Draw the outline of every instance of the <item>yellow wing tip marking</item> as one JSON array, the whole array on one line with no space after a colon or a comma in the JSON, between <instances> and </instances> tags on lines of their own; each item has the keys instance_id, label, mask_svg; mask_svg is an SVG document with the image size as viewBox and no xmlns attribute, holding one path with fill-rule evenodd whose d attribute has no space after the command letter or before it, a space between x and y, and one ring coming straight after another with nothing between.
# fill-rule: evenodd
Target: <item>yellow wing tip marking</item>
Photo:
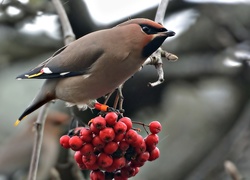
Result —
<instances>
[{"instance_id":1,"label":"yellow wing tip marking","mask_svg":"<svg viewBox=\"0 0 250 180\"><path fill-rule=\"evenodd\" d=\"M31 78L39 76L44 73L42 72L38 72L40 73L29 75L28 74L28 78Z\"/></svg>"},{"instance_id":2,"label":"yellow wing tip marking","mask_svg":"<svg viewBox=\"0 0 250 180\"><path fill-rule=\"evenodd\" d=\"M20 122L20 120L18 118L14 124L14 126L17 126Z\"/></svg>"}]
</instances>

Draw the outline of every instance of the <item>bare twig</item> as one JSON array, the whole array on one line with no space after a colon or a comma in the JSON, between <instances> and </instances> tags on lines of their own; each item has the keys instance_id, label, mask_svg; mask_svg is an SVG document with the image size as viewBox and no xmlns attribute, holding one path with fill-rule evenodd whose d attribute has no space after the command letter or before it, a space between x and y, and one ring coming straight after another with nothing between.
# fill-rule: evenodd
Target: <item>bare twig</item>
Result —
<instances>
[{"instance_id":1,"label":"bare twig","mask_svg":"<svg viewBox=\"0 0 250 180\"><path fill-rule=\"evenodd\" d=\"M65 11L60 1L61 0L52 0L52 1L57 12L59 16L62 26L63 33L64 37L64 41L65 45L66 45L74 41L75 40L75 36L72 29L67 16Z\"/></svg>"},{"instance_id":2,"label":"bare twig","mask_svg":"<svg viewBox=\"0 0 250 180\"><path fill-rule=\"evenodd\" d=\"M168 0L162 0L159 5L157 10L155 18L155 22L159 22L159 23L163 24L165 14L168 4Z\"/></svg>"},{"instance_id":3,"label":"bare twig","mask_svg":"<svg viewBox=\"0 0 250 180\"><path fill-rule=\"evenodd\" d=\"M154 65L157 71L158 75L158 79L157 81L152 83L150 82L149 81L148 86L153 87L163 83L164 82L164 78L163 63L162 58L166 58L168 60L175 61L179 58L177 56L173 54L163 50L162 48L158 48L143 64L142 67L146 65ZM162 0L158 7L155 18L155 22L159 22L159 23L163 24L165 14L167 6L169 1L167 0Z\"/></svg>"},{"instance_id":4,"label":"bare twig","mask_svg":"<svg viewBox=\"0 0 250 180\"><path fill-rule=\"evenodd\" d=\"M153 87L163 83L164 79L164 73L162 65L163 65L162 57L167 57L169 60L173 58L175 60L179 59L178 58L177 56L167 52L160 48L155 52L147 59L143 65L154 65L157 71L158 75L158 80L155 82L151 83L149 82L148 86ZM159 22L159 23L163 24L164 20L165 13L168 5L169 0L162 0L159 5L157 10L155 18L155 22Z\"/></svg>"},{"instance_id":5,"label":"bare twig","mask_svg":"<svg viewBox=\"0 0 250 180\"><path fill-rule=\"evenodd\" d=\"M46 119L48 107L50 103L46 103L48 104L43 105L40 111L37 119L35 123L35 131L36 129L35 140L34 142L32 156L29 171L28 180L35 180L37 175L38 164L40 155L41 148L43 137L44 128L44 124Z\"/></svg>"},{"instance_id":6,"label":"bare twig","mask_svg":"<svg viewBox=\"0 0 250 180\"><path fill-rule=\"evenodd\" d=\"M51 179L54 180L61 180L59 172L56 170L58 169L52 168L50 172Z\"/></svg>"},{"instance_id":7,"label":"bare twig","mask_svg":"<svg viewBox=\"0 0 250 180\"><path fill-rule=\"evenodd\" d=\"M236 166L233 162L229 161L225 161L224 163L224 167L226 171L230 176L232 179L233 180L242 180L242 177L239 172Z\"/></svg>"},{"instance_id":8,"label":"bare twig","mask_svg":"<svg viewBox=\"0 0 250 180\"><path fill-rule=\"evenodd\" d=\"M75 40L75 36L72 29L65 11L62 5L60 0L52 0L53 4L54 4L55 8L56 9L60 19L63 31L64 38L64 42L66 46L67 45ZM71 172L74 176L76 180L83 180L84 178L79 168L77 166L76 168L76 163L73 162L73 165L70 170L75 172ZM72 155L69 150L68 153L68 163L71 162L72 162Z\"/></svg>"},{"instance_id":9,"label":"bare twig","mask_svg":"<svg viewBox=\"0 0 250 180\"><path fill-rule=\"evenodd\" d=\"M43 138L44 126L47 114L47 110L50 103L46 103L42 108L39 113L37 120L35 124L36 133L35 138L33 149L32 157L29 171L28 180L35 180L37 175L38 164L39 160L42 142ZM75 36L73 32L66 14L60 0L52 0L56 9L62 24L63 31L64 37L64 41L66 45L75 40Z\"/></svg>"},{"instance_id":10,"label":"bare twig","mask_svg":"<svg viewBox=\"0 0 250 180\"><path fill-rule=\"evenodd\" d=\"M162 65L163 65L162 58L166 58L166 59L171 61L175 61L179 58L177 56L173 54L163 50L162 48L158 48L143 64L142 67L146 65L154 65L157 71L158 75L158 80L155 82L151 83L149 82L148 86L152 87L156 86L160 84L164 81L164 73Z\"/></svg>"}]
</instances>

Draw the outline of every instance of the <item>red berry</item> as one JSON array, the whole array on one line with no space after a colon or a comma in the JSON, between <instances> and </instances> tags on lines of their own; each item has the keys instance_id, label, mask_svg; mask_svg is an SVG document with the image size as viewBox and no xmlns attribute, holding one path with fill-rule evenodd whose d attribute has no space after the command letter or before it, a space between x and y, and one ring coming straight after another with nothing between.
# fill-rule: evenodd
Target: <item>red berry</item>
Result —
<instances>
[{"instance_id":1,"label":"red berry","mask_svg":"<svg viewBox=\"0 0 250 180\"><path fill-rule=\"evenodd\" d=\"M132 123L131 119L127 117L124 117L119 120L120 121L126 124L127 126L127 131L132 128Z\"/></svg>"},{"instance_id":2,"label":"red berry","mask_svg":"<svg viewBox=\"0 0 250 180\"><path fill-rule=\"evenodd\" d=\"M119 169L123 168L126 164L126 160L125 157L121 157L119 158L115 158L114 157L113 162L111 166L112 167L116 170Z\"/></svg>"},{"instance_id":3,"label":"red berry","mask_svg":"<svg viewBox=\"0 0 250 180\"><path fill-rule=\"evenodd\" d=\"M81 154L85 156L87 156L91 154L93 154L94 150L94 146L92 144L88 143L87 143L85 144L84 144L82 148L80 150Z\"/></svg>"},{"instance_id":4,"label":"red berry","mask_svg":"<svg viewBox=\"0 0 250 180\"><path fill-rule=\"evenodd\" d=\"M157 147L150 152L150 156L148 160L148 161L152 161L158 158L159 158L160 154L160 151Z\"/></svg>"},{"instance_id":5,"label":"red berry","mask_svg":"<svg viewBox=\"0 0 250 180\"><path fill-rule=\"evenodd\" d=\"M119 133L121 134L116 134L114 140L112 141L118 142L122 141L124 139L125 135L124 133Z\"/></svg>"},{"instance_id":6,"label":"red berry","mask_svg":"<svg viewBox=\"0 0 250 180\"><path fill-rule=\"evenodd\" d=\"M159 138L157 134L151 134L149 135L145 138L145 142L147 146L147 148L149 151L155 148L159 141Z\"/></svg>"},{"instance_id":7,"label":"red berry","mask_svg":"<svg viewBox=\"0 0 250 180\"><path fill-rule=\"evenodd\" d=\"M106 154L110 154L110 155L114 153L118 148L118 144L116 142L110 141L112 142L109 142L105 145L104 150L104 151Z\"/></svg>"},{"instance_id":8,"label":"red berry","mask_svg":"<svg viewBox=\"0 0 250 180\"><path fill-rule=\"evenodd\" d=\"M110 112L106 114L105 118L107 125L111 126L115 125L117 120L118 116L115 112Z\"/></svg>"},{"instance_id":9,"label":"red berry","mask_svg":"<svg viewBox=\"0 0 250 180\"><path fill-rule=\"evenodd\" d=\"M150 132L153 134L156 134L160 132L162 128L162 127L159 121L152 121L149 125Z\"/></svg>"},{"instance_id":10,"label":"red berry","mask_svg":"<svg viewBox=\"0 0 250 180\"><path fill-rule=\"evenodd\" d=\"M105 168L111 166L113 162L113 158L109 155L105 153L100 153L98 156L97 161L97 163L101 168Z\"/></svg>"},{"instance_id":11,"label":"red berry","mask_svg":"<svg viewBox=\"0 0 250 180\"><path fill-rule=\"evenodd\" d=\"M127 178L131 177L135 175L135 168L130 166L126 166L126 167L121 168L121 176L123 177L127 177Z\"/></svg>"},{"instance_id":12,"label":"red berry","mask_svg":"<svg viewBox=\"0 0 250 180\"><path fill-rule=\"evenodd\" d=\"M149 152L145 151L147 152L144 152L138 155L136 159L138 162L145 162L149 159L150 155Z\"/></svg>"},{"instance_id":13,"label":"red berry","mask_svg":"<svg viewBox=\"0 0 250 180\"><path fill-rule=\"evenodd\" d=\"M143 141L141 145L140 143L140 145L135 147L135 150L137 154L140 154L146 151L147 147L145 141Z\"/></svg>"},{"instance_id":14,"label":"red berry","mask_svg":"<svg viewBox=\"0 0 250 180\"><path fill-rule=\"evenodd\" d=\"M112 141L115 137L115 133L113 129L114 128L107 127L105 128L99 132L99 135L102 141L106 143Z\"/></svg>"},{"instance_id":15,"label":"red berry","mask_svg":"<svg viewBox=\"0 0 250 180\"><path fill-rule=\"evenodd\" d=\"M102 149L105 145L105 143L101 140L100 136L95 136L92 141L93 146L96 147L98 148L96 149Z\"/></svg>"},{"instance_id":16,"label":"red berry","mask_svg":"<svg viewBox=\"0 0 250 180\"><path fill-rule=\"evenodd\" d=\"M114 130L116 134L118 134L125 133L127 129L127 125L123 122L119 121L114 125Z\"/></svg>"},{"instance_id":17,"label":"red berry","mask_svg":"<svg viewBox=\"0 0 250 180\"><path fill-rule=\"evenodd\" d=\"M115 171L116 170L112 165L110 166L102 169L106 172L111 173ZM104 180L112 180L112 178L110 177L105 176L106 179Z\"/></svg>"},{"instance_id":18,"label":"red berry","mask_svg":"<svg viewBox=\"0 0 250 180\"><path fill-rule=\"evenodd\" d=\"M98 164L96 163L95 163L91 165L89 165L88 163L86 164L85 165L88 170L98 170L99 168Z\"/></svg>"},{"instance_id":19,"label":"red berry","mask_svg":"<svg viewBox=\"0 0 250 180\"><path fill-rule=\"evenodd\" d=\"M93 137L92 131L88 128L82 128L80 132L80 138L81 138L83 142L90 143L92 141Z\"/></svg>"},{"instance_id":20,"label":"red berry","mask_svg":"<svg viewBox=\"0 0 250 180\"><path fill-rule=\"evenodd\" d=\"M87 156L82 156L82 161L86 166L90 166L94 164L96 162L97 158L98 157L94 154L91 154Z\"/></svg>"},{"instance_id":21,"label":"red berry","mask_svg":"<svg viewBox=\"0 0 250 180\"><path fill-rule=\"evenodd\" d=\"M63 135L62 137L61 135L60 142L61 146L67 149L70 148L69 142L70 138L71 137L67 135Z\"/></svg>"},{"instance_id":22,"label":"red berry","mask_svg":"<svg viewBox=\"0 0 250 180\"><path fill-rule=\"evenodd\" d=\"M125 135L125 138L126 142L130 144L136 141L137 139L137 137L138 133L134 130L131 129L127 131Z\"/></svg>"},{"instance_id":23,"label":"red berry","mask_svg":"<svg viewBox=\"0 0 250 180\"><path fill-rule=\"evenodd\" d=\"M92 122L90 125L90 129L92 132L93 133L97 135L98 135L100 130L96 128L93 124Z\"/></svg>"},{"instance_id":24,"label":"red berry","mask_svg":"<svg viewBox=\"0 0 250 180\"><path fill-rule=\"evenodd\" d=\"M98 170L93 170L95 171L91 171L90 175L90 179L93 180L105 180L105 175L102 171Z\"/></svg>"},{"instance_id":25,"label":"red berry","mask_svg":"<svg viewBox=\"0 0 250 180\"><path fill-rule=\"evenodd\" d=\"M134 170L133 176L134 176L139 172L140 168L139 167L135 167L135 172Z\"/></svg>"},{"instance_id":26,"label":"red berry","mask_svg":"<svg viewBox=\"0 0 250 180\"><path fill-rule=\"evenodd\" d=\"M128 178L126 177L122 177L122 176L120 172L116 172L114 176L114 180L128 180Z\"/></svg>"},{"instance_id":27,"label":"red berry","mask_svg":"<svg viewBox=\"0 0 250 180\"><path fill-rule=\"evenodd\" d=\"M71 149L75 151L79 150L82 146L83 144L82 140L77 136L72 136L69 140L69 144Z\"/></svg>"},{"instance_id":28,"label":"red berry","mask_svg":"<svg viewBox=\"0 0 250 180\"><path fill-rule=\"evenodd\" d=\"M135 168L136 167L141 167L146 163L144 162L140 162L136 160L132 160L130 166Z\"/></svg>"},{"instance_id":29,"label":"red berry","mask_svg":"<svg viewBox=\"0 0 250 180\"><path fill-rule=\"evenodd\" d=\"M77 163L79 168L82 170L87 170L87 168L84 163L78 164L80 163Z\"/></svg>"},{"instance_id":30,"label":"red berry","mask_svg":"<svg viewBox=\"0 0 250 180\"><path fill-rule=\"evenodd\" d=\"M123 151L125 151L129 148L129 144L124 140L120 142L119 145L119 149Z\"/></svg>"},{"instance_id":31,"label":"red berry","mask_svg":"<svg viewBox=\"0 0 250 180\"><path fill-rule=\"evenodd\" d=\"M81 155L80 151L76 151L74 155L74 156L75 161L79 164L82 164L83 163L82 158L82 153Z\"/></svg>"},{"instance_id":32,"label":"red berry","mask_svg":"<svg viewBox=\"0 0 250 180\"><path fill-rule=\"evenodd\" d=\"M92 118L92 124L99 130L104 129L106 126L106 121L103 117L99 116L97 118L96 116L93 120Z\"/></svg>"},{"instance_id":33,"label":"red berry","mask_svg":"<svg viewBox=\"0 0 250 180\"><path fill-rule=\"evenodd\" d=\"M137 137L135 142L134 140L131 144L132 146L136 148L136 147L140 147L140 146L144 141L143 137L139 134L137 132Z\"/></svg>"}]
</instances>

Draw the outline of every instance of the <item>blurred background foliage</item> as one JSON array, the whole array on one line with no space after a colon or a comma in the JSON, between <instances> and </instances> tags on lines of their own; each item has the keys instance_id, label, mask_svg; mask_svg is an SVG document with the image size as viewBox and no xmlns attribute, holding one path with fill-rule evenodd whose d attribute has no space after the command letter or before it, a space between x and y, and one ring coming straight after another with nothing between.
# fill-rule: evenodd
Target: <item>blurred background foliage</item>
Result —
<instances>
[{"instance_id":1,"label":"blurred background foliage","mask_svg":"<svg viewBox=\"0 0 250 180\"><path fill-rule=\"evenodd\" d=\"M145 67L125 84L123 92L125 97L124 106L126 116L130 116L135 121L141 121L146 123L155 120L161 121L164 130L160 135L161 140L159 146L161 153L161 158L142 167L139 174L134 179L157 180L198 180L202 179L207 180L227 180L231 179L224 169L224 160L230 160L235 164L244 179L250 179L250 103L249 99L250 83L249 65L250 55L250 4L248 0L173 0L169 3L164 24L167 28L176 32L176 36L165 41L163 49L175 54L180 58L175 63L164 61L165 81L162 85L152 88L147 87L147 83L157 80L157 74L153 66ZM63 45L63 39L59 20L51 1L45 0L0 0L0 115L1 119L0 134L0 153L9 136L14 136L26 126L23 122L15 129L12 124L30 102L42 84L43 80L16 81L14 77L35 66L49 57L52 53ZM111 27L130 18L142 17L154 19L159 1L147 0L134 1L130 0L62 0L63 5L67 13L74 32L77 38L96 30ZM78 118L86 122L94 115L89 111L85 112L79 112L75 109ZM69 113L62 102L58 101L50 106L50 109L55 109L65 113ZM25 146L21 140L17 147ZM70 179L65 174L60 179ZM28 169L26 164L19 169ZM19 153L17 148L13 154ZM7 165L0 161L0 165Z\"/></svg>"}]
</instances>

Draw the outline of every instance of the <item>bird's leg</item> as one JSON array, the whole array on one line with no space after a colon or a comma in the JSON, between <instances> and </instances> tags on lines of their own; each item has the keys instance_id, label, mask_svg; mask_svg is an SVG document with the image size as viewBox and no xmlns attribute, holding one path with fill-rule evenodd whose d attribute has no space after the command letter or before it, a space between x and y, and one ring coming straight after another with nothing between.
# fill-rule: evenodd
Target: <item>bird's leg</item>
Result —
<instances>
[{"instance_id":1,"label":"bird's leg","mask_svg":"<svg viewBox=\"0 0 250 180\"><path fill-rule=\"evenodd\" d=\"M118 109L119 107L118 111L122 113L125 111L122 109L124 97L122 93L123 84L119 85L119 87L117 88L117 92L116 97L114 101L113 108L116 109L117 109L117 106L119 106Z\"/></svg>"},{"instance_id":2,"label":"bird's leg","mask_svg":"<svg viewBox=\"0 0 250 180\"><path fill-rule=\"evenodd\" d=\"M119 111L122 113L124 113L123 105L124 97L122 91L123 85L125 84L121 84L118 88L118 93L120 102L119 100Z\"/></svg>"},{"instance_id":3,"label":"bird's leg","mask_svg":"<svg viewBox=\"0 0 250 180\"><path fill-rule=\"evenodd\" d=\"M116 109L117 107L117 105L120 99L118 89L117 90L116 96L114 101L113 108Z\"/></svg>"},{"instance_id":4,"label":"bird's leg","mask_svg":"<svg viewBox=\"0 0 250 180\"><path fill-rule=\"evenodd\" d=\"M107 103L111 96L114 92L115 91L113 91L109 93L105 96L105 100L103 104L107 104Z\"/></svg>"},{"instance_id":5,"label":"bird's leg","mask_svg":"<svg viewBox=\"0 0 250 180\"><path fill-rule=\"evenodd\" d=\"M107 104L106 106L107 102L111 96L114 92L114 91L108 94L105 98L105 100L103 104L99 103L100 102L95 102L94 104L94 108L100 111L101 111L101 115L103 113L111 112L115 112L121 115L124 111L124 109L122 109L123 101L124 98L122 92L123 84L122 84L117 88L117 92L116 97L114 101L113 107L109 107ZM118 105L119 107L119 109L115 109L117 108Z\"/></svg>"}]
</instances>

